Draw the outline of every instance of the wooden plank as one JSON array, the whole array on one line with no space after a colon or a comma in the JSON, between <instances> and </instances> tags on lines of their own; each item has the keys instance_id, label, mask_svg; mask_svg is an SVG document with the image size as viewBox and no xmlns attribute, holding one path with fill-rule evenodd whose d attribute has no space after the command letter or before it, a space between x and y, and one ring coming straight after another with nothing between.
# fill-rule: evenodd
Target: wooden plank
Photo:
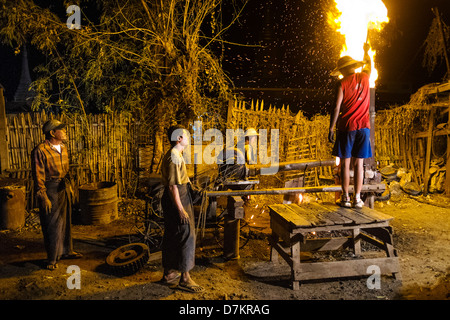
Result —
<instances>
[{"instance_id":1,"label":"wooden plank","mask_svg":"<svg viewBox=\"0 0 450 320\"><path fill-rule=\"evenodd\" d=\"M329 279L342 277L361 276L368 276L372 274L367 272L367 268L372 265L378 265L382 274L391 274L400 272L399 261L397 257L390 257L388 258L360 259L340 261L328 262L301 263L298 269L296 271L296 279L300 280Z\"/></svg>"},{"instance_id":2,"label":"wooden plank","mask_svg":"<svg viewBox=\"0 0 450 320\"><path fill-rule=\"evenodd\" d=\"M337 213L343 216L352 220L353 220L354 224L360 225L363 224L367 224L371 223L376 222L376 219L370 218L362 215L358 212L353 210L350 208L339 207L337 210Z\"/></svg>"},{"instance_id":3,"label":"wooden plank","mask_svg":"<svg viewBox=\"0 0 450 320\"><path fill-rule=\"evenodd\" d=\"M327 219L331 220L336 224L342 224L344 225L353 223L353 220L339 214L336 210L339 206L329 203L323 203L321 204L316 204L319 206L323 207L325 212L324 215Z\"/></svg>"},{"instance_id":4,"label":"wooden plank","mask_svg":"<svg viewBox=\"0 0 450 320\"><path fill-rule=\"evenodd\" d=\"M289 244L290 242L291 234L290 230L292 227L289 223L281 219L276 218L272 218L271 220L270 218L270 226L272 230L272 233L276 235L280 238L285 242Z\"/></svg>"},{"instance_id":5,"label":"wooden plank","mask_svg":"<svg viewBox=\"0 0 450 320\"><path fill-rule=\"evenodd\" d=\"M373 209L366 207L364 207L360 209L356 208L350 208L354 211L359 213L359 214L375 220L378 222L385 221L389 221L393 219L393 217Z\"/></svg>"},{"instance_id":6,"label":"wooden plank","mask_svg":"<svg viewBox=\"0 0 450 320\"><path fill-rule=\"evenodd\" d=\"M385 243L379 240L374 238L374 237L369 236L369 235L362 232L360 235L361 239L369 243L370 243L375 246L386 251L387 250L386 247ZM363 230L364 232L364 229Z\"/></svg>"},{"instance_id":7,"label":"wooden plank","mask_svg":"<svg viewBox=\"0 0 450 320\"><path fill-rule=\"evenodd\" d=\"M292 269L293 262L291 257L284 249L281 245L280 243L271 243L272 249L275 249L276 251Z\"/></svg>"},{"instance_id":8,"label":"wooden plank","mask_svg":"<svg viewBox=\"0 0 450 320\"><path fill-rule=\"evenodd\" d=\"M334 204L328 203L324 203L320 204L316 203L313 205L322 209L321 210L325 213L329 214L332 217L334 212L334 217L333 217L336 221L340 221L338 219L345 222L344 224L353 224L354 220L351 216L345 215L342 214L342 210L343 208Z\"/></svg>"},{"instance_id":9,"label":"wooden plank","mask_svg":"<svg viewBox=\"0 0 450 320\"><path fill-rule=\"evenodd\" d=\"M269 206L269 209L274 213L280 216L284 220L292 225L292 226L297 227L311 227L312 223L304 218L293 212L292 210L288 209L287 205L285 204L277 204Z\"/></svg>"},{"instance_id":10,"label":"wooden plank","mask_svg":"<svg viewBox=\"0 0 450 320\"><path fill-rule=\"evenodd\" d=\"M316 204L319 206L330 212L334 212L341 216L342 218L346 220L346 223L351 223L349 220L350 220L354 221L352 222L358 224L362 224L376 222L376 219L371 216L367 216L362 214L357 209L340 207L334 204L330 203L324 203L322 204ZM372 209L366 208L370 211Z\"/></svg>"},{"instance_id":11,"label":"wooden plank","mask_svg":"<svg viewBox=\"0 0 450 320\"><path fill-rule=\"evenodd\" d=\"M329 238L309 239L303 244L301 246L301 252L326 251L331 251L343 249L350 247L351 243L351 237L339 237L337 238Z\"/></svg>"},{"instance_id":12,"label":"wooden plank","mask_svg":"<svg viewBox=\"0 0 450 320\"><path fill-rule=\"evenodd\" d=\"M300 215L310 222L312 225L317 227L322 226L327 226L336 225L333 221L328 219L323 216L324 210L319 207L314 203L308 203L300 205L290 204L290 209L295 211L299 215Z\"/></svg>"}]
</instances>

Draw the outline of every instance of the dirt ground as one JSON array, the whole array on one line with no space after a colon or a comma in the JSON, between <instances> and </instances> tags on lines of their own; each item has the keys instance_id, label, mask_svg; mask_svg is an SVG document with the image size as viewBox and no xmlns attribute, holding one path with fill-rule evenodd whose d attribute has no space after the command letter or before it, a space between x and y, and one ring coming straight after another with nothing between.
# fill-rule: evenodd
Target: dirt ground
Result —
<instances>
[{"instance_id":1,"label":"dirt ground","mask_svg":"<svg viewBox=\"0 0 450 320\"><path fill-rule=\"evenodd\" d=\"M205 288L204 292L196 294L185 292L159 283L163 273L160 260L151 261L135 274L118 278L111 274L105 263L106 257L117 247L129 243L135 213L143 209L140 201L125 200L121 202L119 219L108 224L98 226L73 224L74 248L85 256L81 259L60 261L58 270L50 271L42 268L46 257L38 220L30 214L26 227L19 231L0 231L0 299L5 300L192 300L402 300L426 300L431 299L446 300L450 299L450 237L450 199L442 195L412 197L402 193L393 195L389 201L376 202L375 209L394 217L391 223L394 230L394 244L398 252L403 281L397 281L390 275L382 275L380 289L368 289L367 277L336 279L304 282L297 292L290 288L290 269L286 263L273 263L269 261L269 247L267 237L270 232L267 204L278 200L271 197L253 197L249 203L249 212L254 212L249 243L240 250L240 259L225 261L221 255L223 251L213 239L212 233L207 231L202 241L198 241L195 267L191 273L194 280ZM81 289L68 289L67 282L70 275L67 271L68 265L78 265L81 270ZM336 254L326 253L319 259L332 260L340 258L351 258L351 252L339 252ZM304 259L316 259L306 255ZM363 247L363 254L369 248Z\"/></svg>"}]
</instances>

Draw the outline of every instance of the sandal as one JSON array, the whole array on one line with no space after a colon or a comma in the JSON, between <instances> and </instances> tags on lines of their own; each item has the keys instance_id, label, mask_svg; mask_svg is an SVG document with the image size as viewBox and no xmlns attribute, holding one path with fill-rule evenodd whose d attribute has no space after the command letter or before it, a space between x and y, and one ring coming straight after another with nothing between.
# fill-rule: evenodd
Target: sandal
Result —
<instances>
[{"instance_id":1,"label":"sandal","mask_svg":"<svg viewBox=\"0 0 450 320\"><path fill-rule=\"evenodd\" d=\"M61 258L62 259L78 259L82 257L83 255L81 253L75 252L70 252L72 253L62 255Z\"/></svg>"},{"instance_id":2,"label":"sandal","mask_svg":"<svg viewBox=\"0 0 450 320\"><path fill-rule=\"evenodd\" d=\"M47 263L46 269L53 271L54 270L58 268L58 264L56 263L52 263L54 264L49 263L48 265Z\"/></svg>"},{"instance_id":3,"label":"sandal","mask_svg":"<svg viewBox=\"0 0 450 320\"><path fill-rule=\"evenodd\" d=\"M179 289L189 292L193 293L197 293L201 292L205 290L204 288L200 286L195 284L183 283L179 283L177 287Z\"/></svg>"}]
</instances>

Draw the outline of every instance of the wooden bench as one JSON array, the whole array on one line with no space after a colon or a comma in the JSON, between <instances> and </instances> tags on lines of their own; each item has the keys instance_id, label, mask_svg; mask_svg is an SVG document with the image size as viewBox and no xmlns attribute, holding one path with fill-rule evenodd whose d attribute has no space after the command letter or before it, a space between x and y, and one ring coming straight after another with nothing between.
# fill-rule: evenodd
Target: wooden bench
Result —
<instances>
[{"instance_id":1,"label":"wooden bench","mask_svg":"<svg viewBox=\"0 0 450 320\"><path fill-rule=\"evenodd\" d=\"M305 280L371 275L367 270L369 266L374 265L379 267L382 274L393 274L396 280L401 280L399 263L396 251L393 244L392 229L388 223L394 218L370 208L364 207L360 209L340 207L333 203L309 203L301 205L291 204L277 204L269 206L270 210L270 223L273 234L269 237L271 248L271 261L278 261L279 254L291 266L292 289L299 290L300 281ZM327 262L314 262L306 263L300 261L300 252L330 251L351 248L356 256L356 259ZM361 257L361 240L366 241L385 251L386 257L365 259ZM317 233L323 231L338 231L341 230L351 230L351 236L312 239L307 235L313 232Z\"/></svg>"}]
</instances>

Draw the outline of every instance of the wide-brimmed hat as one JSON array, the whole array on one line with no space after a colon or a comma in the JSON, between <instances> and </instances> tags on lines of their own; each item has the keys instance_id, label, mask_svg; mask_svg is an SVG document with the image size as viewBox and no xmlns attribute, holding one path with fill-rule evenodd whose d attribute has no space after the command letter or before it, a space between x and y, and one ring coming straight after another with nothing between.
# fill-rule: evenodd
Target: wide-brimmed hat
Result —
<instances>
[{"instance_id":1,"label":"wide-brimmed hat","mask_svg":"<svg viewBox=\"0 0 450 320\"><path fill-rule=\"evenodd\" d=\"M353 66L354 68L358 68L363 66L364 64L364 62L355 60L349 56L345 56L343 57L342 57L338 60L336 68L332 71L331 75L334 76L338 76L341 72L341 70L347 67Z\"/></svg>"},{"instance_id":2,"label":"wide-brimmed hat","mask_svg":"<svg viewBox=\"0 0 450 320\"><path fill-rule=\"evenodd\" d=\"M257 132L254 128L249 128L246 132L245 136L259 136L259 134Z\"/></svg>"},{"instance_id":3,"label":"wide-brimmed hat","mask_svg":"<svg viewBox=\"0 0 450 320\"><path fill-rule=\"evenodd\" d=\"M53 130L55 130L62 129L66 127L66 124L65 124L60 121L55 119L51 119L44 123L43 127L42 129L44 134L45 134Z\"/></svg>"}]
</instances>

